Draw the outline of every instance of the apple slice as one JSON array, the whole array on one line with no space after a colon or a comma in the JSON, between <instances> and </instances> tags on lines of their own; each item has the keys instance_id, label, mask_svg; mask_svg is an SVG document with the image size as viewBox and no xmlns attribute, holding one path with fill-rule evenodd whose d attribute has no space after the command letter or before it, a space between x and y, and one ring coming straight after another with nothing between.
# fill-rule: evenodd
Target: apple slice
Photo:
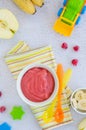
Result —
<instances>
[{"instance_id":1,"label":"apple slice","mask_svg":"<svg viewBox=\"0 0 86 130\"><path fill-rule=\"evenodd\" d=\"M15 16L7 9L0 9L0 38L4 39L8 39L12 38L18 29L19 26L18 21L17 21Z\"/></svg>"}]
</instances>

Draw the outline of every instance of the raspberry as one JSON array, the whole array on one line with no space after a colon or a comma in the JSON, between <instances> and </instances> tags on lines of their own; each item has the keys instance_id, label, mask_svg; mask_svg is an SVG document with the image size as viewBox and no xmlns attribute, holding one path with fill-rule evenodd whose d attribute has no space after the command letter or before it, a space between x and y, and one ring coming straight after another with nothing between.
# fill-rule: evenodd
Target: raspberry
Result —
<instances>
[{"instance_id":1,"label":"raspberry","mask_svg":"<svg viewBox=\"0 0 86 130\"><path fill-rule=\"evenodd\" d=\"M3 113L6 109L6 107L5 106L1 106L0 108L0 112Z\"/></svg>"},{"instance_id":2,"label":"raspberry","mask_svg":"<svg viewBox=\"0 0 86 130\"><path fill-rule=\"evenodd\" d=\"M78 62L78 59L73 59L72 62L73 65L76 66L77 66Z\"/></svg>"},{"instance_id":3,"label":"raspberry","mask_svg":"<svg viewBox=\"0 0 86 130\"><path fill-rule=\"evenodd\" d=\"M79 50L79 46L77 45L73 47L74 52L75 51L78 51Z\"/></svg>"},{"instance_id":4,"label":"raspberry","mask_svg":"<svg viewBox=\"0 0 86 130\"><path fill-rule=\"evenodd\" d=\"M0 90L0 98L2 96L2 92Z\"/></svg>"},{"instance_id":5,"label":"raspberry","mask_svg":"<svg viewBox=\"0 0 86 130\"><path fill-rule=\"evenodd\" d=\"M68 48L68 45L65 41L63 44L62 42L61 48L66 49Z\"/></svg>"}]
</instances>

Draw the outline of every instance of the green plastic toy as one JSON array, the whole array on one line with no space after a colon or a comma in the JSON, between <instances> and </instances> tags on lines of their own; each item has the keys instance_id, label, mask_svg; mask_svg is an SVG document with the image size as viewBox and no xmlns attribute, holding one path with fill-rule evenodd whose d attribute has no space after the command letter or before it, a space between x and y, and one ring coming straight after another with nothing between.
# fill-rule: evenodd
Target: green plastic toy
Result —
<instances>
[{"instance_id":1,"label":"green plastic toy","mask_svg":"<svg viewBox=\"0 0 86 130\"><path fill-rule=\"evenodd\" d=\"M13 120L21 120L23 116L25 113L22 108L22 106L15 106L11 109L13 110L10 112L11 117L12 115Z\"/></svg>"},{"instance_id":2,"label":"green plastic toy","mask_svg":"<svg viewBox=\"0 0 86 130\"><path fill-rule=\"evenodd\" d=\"M67 18L69 20L74 21L78 13L80 13L82 8L83 8L84 2L84 0L68 0L66 7L66 9L63 15L63 17Z\"/></svg>"},{"instance_id":3,"label":"green plastic toy","mask_svg":"<svg viewBox=\"0 0 86 130\"><path fill-rule=\"evenodd\" d=\"M84 14L86 10L86 6L85 3L86 5L86 0L64 0L63 4L64 6L64 8L60 8L59 12L58 10L58 15L59 17L56 21L54 25L54 29L56 32L60 32L59 33L64 35L65 36L70 36L72 32L72 31L74 28L75 24L77 25L79 23L80 19L80 14Z\"/></svg>"}]
</instances>

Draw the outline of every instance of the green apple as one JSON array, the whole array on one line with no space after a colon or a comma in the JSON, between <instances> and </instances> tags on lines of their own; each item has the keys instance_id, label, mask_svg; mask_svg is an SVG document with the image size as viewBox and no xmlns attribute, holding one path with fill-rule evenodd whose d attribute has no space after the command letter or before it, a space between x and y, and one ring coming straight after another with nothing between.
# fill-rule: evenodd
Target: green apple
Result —
<instances>
[{"instance_id":1,"label":"green apple","mask_svg":"<svg viewBox=\"0 0 86 130\"><path fill-rule=\"evenodd\" d=\"M19 27L19 26L18 22L16 18L12 13L12 12L7 9L0 9L0 38L4 39L8 39L12 38L17 31Z\"/></svg>"}]
</instances>

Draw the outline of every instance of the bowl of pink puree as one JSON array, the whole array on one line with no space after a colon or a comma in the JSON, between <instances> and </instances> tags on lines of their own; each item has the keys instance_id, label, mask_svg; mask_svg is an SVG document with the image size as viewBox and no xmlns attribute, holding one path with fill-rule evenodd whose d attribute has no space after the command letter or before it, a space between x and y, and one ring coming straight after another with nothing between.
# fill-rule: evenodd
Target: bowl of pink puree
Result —
<instances>
[{"instance_id":1,"label":"bowl of pink puree","mask_svg":"<svg viewBox=\"0 0 86 130\"><path fill-rule=\"evenodd\" d=\"M43 106L49 104L55 97L57 93L58 85L58 79L54 70L48 66L47 65L39 64L33 64L26 66L20 73L17 80L17 89L18 93L22 100L28 104L28 105L33 106Z\"/></svg>"}]
</instances>

